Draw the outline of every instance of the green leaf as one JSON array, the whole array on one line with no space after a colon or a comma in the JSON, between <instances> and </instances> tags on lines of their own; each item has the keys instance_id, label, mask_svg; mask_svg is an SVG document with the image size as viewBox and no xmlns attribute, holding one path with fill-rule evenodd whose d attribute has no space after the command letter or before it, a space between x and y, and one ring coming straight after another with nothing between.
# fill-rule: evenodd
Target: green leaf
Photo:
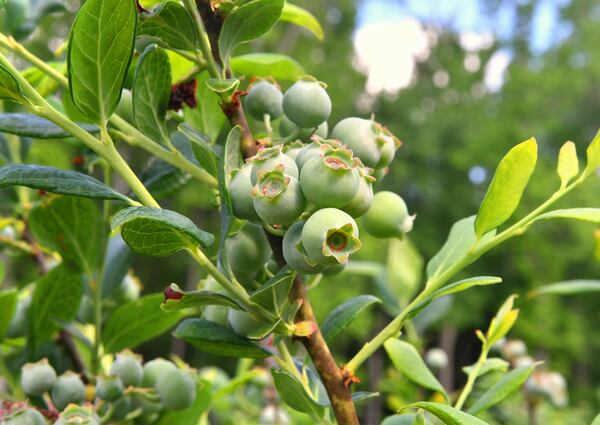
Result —
<instances>
[{"instance_id":1,"label":"green leaf","mask_svg":"<svg viewBox=\"0 0 600 425\"><path fill-rule=\"evenodd\" d=\"M576 150L576 145L572 142L568 140L561 148L559 152L557 171L561 181L561 187L566 187L569 182L579 173L579 165Z\"/></svg>"},{"instance_id":2,"label":"green leaf","mask_svg":"<svg viewBox=\"0 0 600 425\"><path fill-rule=\"evenodd\" d=\"M298 6L286 2L282 11L280 20L283 22L289 22L307 29L320 40L322 41L324 37L324 32L318 20L308 11Z\"/></svg>"},{"instance_id":3,"label":"green leaf","mask_svg":"<svg viewBox=\"0 0 600 425\"><path fill-rule=\"evenodd\" d=\"M226 93L231 94L236 91L240 83L238 79L235 78L223 79L210 78L205 81L205 84L214 92L220 94L224 94Z\"/></svg>"},{"instance_id":4,"label":"green leaf","mask_svg":"<svg viewBox=\"0 0 600 425\"><path fill-rule=\"evenodd\" d=\"M181 411L165 411L155 423L155 425L196 425L200 423L203 413L209 409L211 402L211 389L210 385L200 383L197 392L196 397L192 405Z\"/></svg>"},{"instance_id":5,"label":"green leaf","mask_svg":"<svg viewBox=\"0 0 600 425\"><path fill-rule=\"evenodd\" d=\"M275 312L276 315L279 316L289 293L294 279L296 275L294 271L288 268L282 268L279 272L265 283L251 295L250 299L257 304L269 311Z\"/></svg>"},{"instance_id":6,"label":"green leaf","mask_svg":"<svg viewBox=\"0 0 600 425\"><path fill-rule=\"evenodd\" d=\"M521 366L514 369L505 375L482 395L467 411L470 414L475 415L501 402L517 391L526 381L535 368L540 363L533 363L535 364Z\"/></svg>"},{"instance_id":7,"label":"green leaf","mask_svg":"<svg viewBox=\"0 0 600 425\"><path fill-rule=\"evenodd\" d=\"M4 66L0 65L0 99L9 100L14 101L20 103L26 103L27 101L22 92L16 80L8 70Z\"/></svg>"},{"instance_id":8,"label":"green leaf","mask_svg":"<svg viewBox=\"0 0 600 425\"><path fill-rule=\"evenodd\" d=\"M598 414L593 421L591 425L600 425L600 414Z\"/></svg>"},{"instance_id":9,"label":"green leaf","mask_svg":"<svg viewBox=\"0 0 600 425\"><path fill-rule=\"evenodd\" d=\"M397 414L395 415L389 416L382 421L380 425L413 425L414 419L415 421L416 415L414 414Z\"/></svg>"},{"instance_id":10,"label":"green leaf","mask_svg":"<svg viewBox=\"0 0 600 425\"><path fill-rule=\"evenodd\" d=\"M564 281L551 284L545 285L533 290L528 293L528 298L532 298L541 295L551 294L560 295L569 295L592 292L600 292L600 280L571 280L569 281Z\"/></svg>"},{"instance_id":11,"label":"green leaf","mask_svg":"<svg viewBox=\"0 0 600 425\"><path fill-rule=\"evenodd\" d=\"M518 295L510 295L500 308L495 316L491 321L487 333L487 345L491 346L505 336L510 330L516 321L519 311L513 308L514 301Z\"/></svg>"},{"instance_id":12,"label":"green leaf","mask_svg":"<svg viewBox=\"0 0 600 425\"><path fill-rule=\"evenodd\" d=\"M234 300L220 293L212 291L182 291L177 284L171 284L170 288L174 291L182 295L182 297L178 299L166 299L161 305L161 309L166 312L201 307L208 305L216 305L234 308L235 309L242 309L242 307Z\"/></svg>"},{"instance_id":13,"label":"green leaf","mask_svg":"<svg viewBox=\"0 0 600 425\"><path fill-rule=\"evenodd\" d=\"M60 253L64 261L69 262L88 275L90 275L99 267L105 244L106 230L101 213L96 203L89 199L74 197L55 197L34 207L29 214L29 225L36 240L45 246Z\"/></svg>"},{"instance_id":14,"label":"green leaf","mask_svg":"<svg viewBox=\"0 0 600 425\"><path fill-rule=\"evenodd\" d=\"M3 340L7 330L8 330L10 323L15 312L18 299L18 293L17 289L13 288L5 291L0 292L0 343Z\"/></svg>"},{"instance_id":15,"label":"green leaf","mask_svg":"<svg viewBox=\"0 0 600 425\"><path fill-rule=\"evenodd\" d=\"M140 16L140 22L137 34L140 36L147 36L158 41L162 45L169 48L180 50L193 50L196 48L197 38L193 20L183 5L176 1L166 1L158 6L150 13L142 13Z\"/></svg>"},{"instance_id":16,"label":"green leaf","mask_svg":"<svg viewBox=\"0 0 600 425\"><path fill-rule=\"evenodd\" d=\"M402 410L410 408L420 408L429 412L441 420L446 425L488 425L487 423L477 418L452 407L447 405L438 403L421 401L405 406Z\"/></svg>"},{"instance_id":17,"label":"green leaf","mask_svg":"<svg viewBox=\"0 0 600 425\"><path fill-rule=\"evenodd\" d=\"M194 318L183 321L173 332L173 336L183 340L201 351L223 356L246 358L264 358L272 355L270 353L248 339L238 335L227 328L212 322L201 319Z\"/></svg>"},{"instance_id":18,"label":"green leaf","mask_svg":"<svg viewBox=\"0 0 600 425\"><path fill-rule=\"evenodd\" d=\"M114 216L111 224L113 232L120 229L121 235L130 248L134 251L141 254L160 257L168 256L183 249L195 249L199 246L208 247L212 245L214 241L213 235L200 229L188 218L173 211L148 207L131 207L122 210Z\"/></svg>"},{"instance_id":19,"label":"green leaf","mask_svg":"<svg viewBox=\"0 0 600 425\"><path fill-rule=\"evenodd\" d=\"M586 151L587 157L587 163L584 172L585 175L589 175L595 172L595 171L600 165L600 130L598 132L588 147Z\"/></svg>"},{"instance_id":20,"label":"green leaf","mask_svg":"<svg viewBox=\"0 0 600 425\"><path fill-rule=\"evenodd\" d=\"M478 372L477 377L482 376L492 371L496 371L505 372L509 369L510 363L500 358L487 358L481 366ZM468 375L470 374L473 369L474 369L475 365L470 365L462 368L463 372Z\"/></svg>"},{"instance_id":21,"label":"green leaf","mask_svg":"<svg viewBox=\"0 0 600 425\"><path fill-rule=\"evenodd\" d=\"M271 369L274 385L283 401L291 408L297 411L308 414L314 417L321 417L323 413L323 407L318 404L306 391L303 385L293 376L289 373L280 369Z\"/></svg>"},{"instance_id":22,"label":"green leaf","mask_svg":"<svg viewBox=\"0 0 600 425\"><path fill-rule=\"evenodd\" d=\"M155 159L139 176L145 186L155 199L160 199L171 195L183 187L191 180L191 176L187 173L172 165L162 160Z\"/></svg>"},{"instance_id":23,"label":"green leaf","mask_svg":"<svg viewBox=\"0 0 600 425\"><path fill-rule=\"evenodd\" d=\"M94 178L85 174L73 171L68 171L46 166L23 164L8 164L0 167L0 187L17 186L24 186L35 189L43 190L47 192L65 195L69 195L94 199L101 199L121 201L131 204L134 201Z\"/></svg>"},{"instance_id":24,"label":"green leaf","mask_svg":"<svg viewBox=\"0 0 600 425\"><path fill-rule=\"evenodd\" d=\"M362 403L366 401L380 396L380 393L376 392L358 391L352 393L352 398L353 402L357 404Z\"/></svg>"},{"instance_id":25,"label":"green leaf","mask_svg":"<svg viewBox=\"0 0 600 425\"><path fill-rule=\"evenodd\" d=\"M431 299L439 298L439 297L456 293L464 291L469 289L474 286L479 286L495 284L501 283L502 281L501 277L487 276L480 276L462 280L451 284L444 287L436 291L431 295Z\"/></svg>"},{"instance_id":26,"label":"green leaf","mask_svg":"<svg viewBox=\"0 0 600 425\"><path fill-rule=\"evenodd\" d=\"M69 79L69 87L73 102L78 109L96 124L104 125L118 105L123 85L133 53L137 20L136 5L134 1L112 0L87 0L80 9L77 15L70 34L67 62Z\"/></svg>"},{"instance_id":27,"label":"green leaf","mask_svg":"<svg viewBox=\"0 0 600 425\"><path fill-rule=\"evenodd\" d=\"M171 94L171 69L168 55L163 48L153 44L146 48L140 58L136 68L132 92L133 100L133 115L135 123L138 129L155 140L164 141L170 141L165 120Z\"/></svg>"},{"instance_id":28,"label":"green leaf","mask_svg":"<svg viewBox=\"0 0 600 425\"><path fill-rule=\"evenodd\" d=\"M573 208L569 209L561 209L552 211L542 214L533 220L536 221L547 219L561 218L568 219L574 219L589 222L596 223L600 223L600 208Z\"/></svg>"},{"instance_id":29,"label":"green leaf","mask_svg":"<svg viewBox=\"0 0 600 425\"><path fill-rule=\"evenodd\" d=\"M534 170L537 160L537 142L532 138L512 148L500 162L480 207L475 224L475 230L478 238L501 225L511 217L519 204L523 193Z\"/></svg>"},{"instance_id":30,"label":"green leaf","mask_svg":"<svg viewBox=\"0 0 600 425\"><path fill-rule=\"evenodd\" d=\"M159 308L164 296L160 292L144 296L137 300L122 305L110 314L104 325L102 338L105 350L109 353L118 352L125 348L133 348L142 343L163 334L176 324L183 316L182 312L164 312Z\"/></svg>"},{"instance_id":31,"label":"green leaf","mask_svg":"<svg viewBox=\"0 0 600 425\"><path fill-rule=\"evenodd\" d=\"M477 239L474 229L475 216L471 216L462 219L453 224L450 230L448 238L440 250L428 263L426 268L428 279L438 276L444 272L455 263L459 261L466 256L471 247L476 243ZM495 230L483 236L482 243L495 235Z\"/></svg>"},{"instance_id":32,"label":"green leaf","mask_svg":"<svg viewBox=\"0 0 600 425\"><path fill-rule=\"evenodd\" d=\"M73 137L70 133L64 130L52 122L33 114L25 113L0 113L0 132L18 135L19 136L30 137L40 139L55 139ZM82 124L81 126L85 131L93 133L99 132L99 127L92 125L88 125Z\"/></svg>"},{"instance_id":33,"label":"green leaf","mask_svg":"<svg viewBox=\"0 0 600 425\"><path fill-rule=\"evenodd\" d=\"M366 308L374 304L383 302L375 296L369 295L362 295L353 298L336 307L327 317L323 323L322 328L322 332L325 340L329 343L360 315Z\"/></svg>"},{"instance_id":34,"label":"green leaf","mask_svg":"<svg viewBox=\"0 0 600 425\"><path fill-rule=\"evenodd\" d=\"M295 81L306 73L302 66L295 60L285 55L270 53L252 53L234 57L232 57L230 61L234 74L239 75L266 77L271 77L277 80Z\"/></svg>"},{"instance_id":35,"label":"green leaf","mask_svg":"<svg viewBox=\"0 0 600 425\"><path fill-rule=\"evenodd\" d=\"M441 393L448 401L449 398L443 387L427 367L416 349L409 343L396 339L388 339L384 345L386 351L396 369L406 376L410 380L425 388Z\"/></svg>"},{"instance_id":36,"label":"green leaf","mask_svg":"<svg viewBox=\"0 0 600 425\"><path fill-rule=\"evenodd\" d=\"M80 273L63 263L52 269L36 282L29 313L31 335L34 346L41 341L48 339L59 327L57 323L68 322L74 319L77 313L83 292L83 281Z\"/></svg>"},{"instance_id":37,"label":"green leaf","mask_svg":"<svg viewBox=\"0 0 600 425\"><path fill-rule=\"evenodd\" d=\"M211 147L210 142L207 137L191 126L187 123L183 123L178 126L178 130L192 142L192 149L197 160L202 167L208 172L216 178L218 174L218 157Z\"/></svg>"},{"instance_id":38,"label":"green leaf","mask_svg":"<svg viewBox=\"0 0 600 425\"><path fill-rule=\"evenodd\" d=\"M240 44L254 40L260 37L269 31L280 18L285 1L283 0L255 0L245 4L238 8L233 10L225 20L219 38L219 47L223 60L227 62L234 48Z\"/></svg>"},{"instance_id":39,"label":"green leaf","mask_svg":"<svg viewBox=\"0 0 600 425\"><path fill-rule=\"evenodd\" d=\"M210 144L214 144L226 120L226 118L222 111L220 104L220 97L207 86L206 82L210 76L206 71L197 76L197 84L196 97L198 104L196 108L192 109L184 105L184 114L185 120L200 132L207 136Z\"/></svg>"},{"instance_id":40,"label":"green leaf","mask_svg":"<svg viewBox=\"0 0 600 425\"><path fill-rule=\"evenodd\" d=\"M121 236L118 234L110 238L107 243L104 258L104 274L102 280L102 296L107 297L111 296L115 290L119 288L131 265L132 259L132 252L123 240Z\"/></svg>"}]
</instances>

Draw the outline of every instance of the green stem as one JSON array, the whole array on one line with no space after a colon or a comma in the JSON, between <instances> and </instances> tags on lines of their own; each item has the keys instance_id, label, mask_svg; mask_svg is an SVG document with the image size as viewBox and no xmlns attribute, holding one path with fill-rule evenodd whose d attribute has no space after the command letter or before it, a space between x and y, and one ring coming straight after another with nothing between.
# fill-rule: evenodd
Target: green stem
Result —
<instances>
[{"instance_id":1,"label":"green stem","mask_svg":"<svg viewBox=\"0 0 600 425\"><path fill-rule=\"evenodd\" d=\"M454 407L459 410L461 410L468 397L472 390L475 382L479 374L480 369L486 360L489 352L489 349L485 343L481 351L480 355L476 363L469 373L467 381Z\"/></svg>"},{"instance_id":2,"label":"green stem","mask_svg":"<svg viewBox=\"0 0 600 425\"><path fill-rule=\"evenodd\" d=\"M184 0L184 4L193 17L196 31L198 37L199 45L201 51L208 70L212 78L222 79L222 76L214 59L207 32L194 0Z\"/></svg>"}]
</instances>

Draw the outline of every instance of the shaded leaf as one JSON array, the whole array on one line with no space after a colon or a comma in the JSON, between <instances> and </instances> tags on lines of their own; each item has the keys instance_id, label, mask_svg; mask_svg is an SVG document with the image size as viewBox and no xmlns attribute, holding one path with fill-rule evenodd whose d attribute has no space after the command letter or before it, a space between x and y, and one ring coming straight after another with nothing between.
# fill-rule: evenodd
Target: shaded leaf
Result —
<instances>
[{"instance_id":1,"label":"shaded leaf","mask_svg":"<svg viewBox=\"0 0 600 425\"><path fill-rule=\"evenodd\" d=\"M306 10L298 6L286 2L282 11L280 20L283 22L289 22L307 29L320 40L322 41L324 37L323 29L316 17Z\"/></svg>"},{"instance_id":2,"label":"shaded leaf","mask_svg":"<svg viewBox=\"0 0 600 425\"><path fill-rule=\"evenodd\" d=\"M213 235L200 229L188 218L173 211L148 207L131 207L122 210L114 216L111 225L113 231L120 230L122 237L132 250L141 254L161 257L170 255L183 249L196 249L199 245L206 248L214 243Z\"/></svg>"},{"instance_id":3,"label":"shaded leaf","mask_svg":"<svg viewBox=\"0 0 600 425\"><path fill-rule=\"evenodd\" d=\"M488 232L498 227L510 218L519 204L523 193L534 170L537 160L537 142L532 138L512 148L500 162L480 207L475 224L475 231L479 238Z\"/></svg>"},{"instance_id":4,"label":"shaded leaf","mask_svg":"<svg viewBox=\"0 0 600 425\"><path fill-rule=\"evenodd\" d=\"M192 142L192 149L197 160L202 167L208 172L216 178L218 174L218 158L216 154L212 149L209 141L206 136L205 136L187 123L183 123L178 126L178 130Z\"/></svg>"},{"instance_id":5,"label":"shaded leaf","mask_svg":"<svg viewBox=\"0 0 600 425\"><path fill-rule=\"evenodd\" d=\"M209 143L214 144L226 120L226 118L221 109L219 96L208 87L205 82L209 78L209 74L205 71L197 76L197 81L196 98L198 102L196 108L192 109L184 105L184 113L185 121L190 124L199 131L207 136Z\"/></svg>"},{"instance_id":6,"label":"shaded leaf","mask_svg":"<svg viewBox=\"0 0 600 425\"><path fill-rule=\"evenodd\" d=\"M8 290L0 292L0 343L3 339L8 329L13 316L15 312L18 299L18 293L17 289L13 288Z\"/></svg>"},{"instance_id":7,"label":"shaded leaf","mask_svg":"<svg viewBox=\"0 0 600 425\"><path fill-rule=\"evenodd\" d=\"M565 187L579 172L579 167L576 149L576 145L572 142L568 140L561 148L559 152L557 171L561 181L561 187Z\"/></svg>"},{"instance_id":8,"label":"shaded leaf","mask_svg":"<svg viewBox=\"0 0 600 425\"><path fill-rule=\"evenodd\" d=\"M102 280L102 297L110 297L116 289L119 288L128 271L132 261L132 252L118 233L109 239L106 248L104 258L104 274Z\"/></svg>"},{"instance_id":9,"label":"shaded leaf","mask_svg":"<svg viewBox=\"0 0 600 425\"><path fill-rule=\"evenodd\" d=\"M19 103L23 103L27 101L26 100L16 80L4 66L0 65L0 99L11 100Z\"/></svg>"},{"instance_id":10,"label":"shaded leaf","mask_svg":"<svg viewBox=\"0 0 600 425\"><path fill-rule=\"evenodd\" d=\"M41 139L52 139L73 137L71 134L52 122L36 115L25 113L0 113L0 132ZM81 126L85 131L93 133L99 133L99 127L92 125L82 124Z\"/></svg>"},{"instance_id":11,"label":"shaded leaf","mask_svg":"<svg viewBox=\"0 0 600 425\"><path fill-rule=\"evenodd\" d=\"M238 335L227 328L212 322L201 319L194 318L183 321L173 332L173 336L177 338L182 339L199 350L210 353L222 356L246 358L264 358L270 356L270 353L248 339Z\"/></svg>"},{"instance_id":12,"label":"shaded leaf","mask_svg":"<svg viewBox=\"0 0 600 425\"><path fill-rule=\"evenodd\" d=\"M202 307L208 305L216 305L234 308L237 309L242 309L240 305L234 300L225 295L217 292L204 290L202 291L182 291L177 284L171 284L170 287L172 291L181 294L182 297L178 299L166 299L160 306L163 311L173 311L192 308Z\"/></svg>"},{"instance_id":13,"label":"shaded leaf","mask_svg":"<svg viewBox=\"0 0 600 425\"><path fill-rule=\"evenodd\" d=\"M142 13L140 16L140 22L138 30L138 36L148 36L157 40L160 44L173 49L184 50L193 50L196 48L197 38L193 20L183 5L176 1L166 1L158 6L150 13Z\"/></svg>"},{"instance_id":14,"label":"shaded leaf","mask_svg":"<svg viewBox=\"0 0 600 425\"><path fill-rule=\"evenodd\" d=\"M155 159L140 175L140 179L151 194L156 199L160 199L171 195L183 187L191 180L191 176L187 173L172 165L160 159Z\"/></svg>"},{"instance_id":15,"label":"shaded leaf","mask_svg":"<svg viewBox=\"0 0 600 425\"><path fill-rule=\"evenodd\" d=\"M306 73L302 66L296 61L288 56L272 53L251 53L249 54L233 57L230 60L232 71L237 75L255 76L264 77L271 77L277 80L295 81Z\"/></svg>"},{"instance_id":16,"label":"shaded leaf","mask_svg":"<svg viewBox=\"0 0 600 425\"><path fill-rule=\"evenodd\" d=\"M572 208L568 209L561 209L552 211L542 214L534 219L534 221L557 218L572 219L590 222L595 223L600 223L600 208Z\"/></svg>"},{"instance_id":17,"label":"shaded leaf","mask_svg":"<svg viewBox=\"0 0 600 425\"><path fill-rule=\"evenodd\" d=\"M302 384L293 376L287 372L280 369L271 369L274 384L278 393L284 402L291 408L300 412L306 413L312 416L321 417L323 413L323 407L318 404L306 391Z\"/></svg>"},{"instance_id":18,"label":"shaded leaf","mask_svg":"<svg viewBox=\"0 0 600 425\"><path fill-rule=\"evenodd\" d=\"M509 362L506 361L500 358L487 358L481 366L478 372L477 377L482 376L489 372L493 371L497 371L506 372L510 366ZM461 368L465 374L469 375L473 369L474 369L475 365L472 365Z\"/></svg>"},{"instance_id":19,"label":"shaded leaf","mask_svg":"<svg viewBox=\"0 0 600 425\"><path fill-rule=\"evenodd\" d=\"M132 348L167 331L177 323L183 316L181 312L164 312L159 308L164 296L160 292L144 296L137 300L122 305L110 314L104 325L102 338L105 350L109 353L118 352L125 348Z\"/></svg>"},{"instance_id":20,"label":"shaded leaf","mask_svg":"<svg viewBox=\"0 0 600 425\"><path fill-rule=\"evenodd\" d=\"M528 293L528 298L532 298L541 295L551 294L560 295L569 295L592 292L600 292L600 280L571 280L569 281L564 281L551 284L545 285L533 290Z\"/></svg>"},{"instance_id":21,"label":"shaded leaf","mask_svg":"<svg viewBox=\"0 0 600 425\"><path fill-rule=\"evenodd\" d=\"M336 307L327 317L323 323L321 330L326 341L329 343L360 315L366 308L374 304L383 302L375 296L369 295L362 295L353 298Z\"/></svg>"},{"instance_id":22,"label":"shaded leaf","mask_svg":"<svg viewBox=\"0 0 600 425\"><path fill-rule=\"evenodd\" d=\"M296 274L293 270L286 267L281 269L278 273L266 282L250 296L250 300L254 302L269 311L275 312L275 314L279 316L289 293Z\"/></svg>"},{"instance_id":23,"label":"shaded leaf","mask_svg":"<svg viewBox=\"0 0 600 425\"><path fill-rule=\"evenodd\" d=\"M433 402L427 402L424 401L420 402L416 402L404 407L402 410L410 408L420 408L429 412L441 420L446 425L488 425L487 423L477 418L452 407L447 405Z\"/></svg>"},{"instance_id":24,"label":"shaded leaf","mask_svg":"<svg viewBox=\"0 0 600 425\"><path fill-rule=\"evenodd\" d=\"M96 199L102 199L122 201L130 204L134 201L109 186L88 175L79 172L63 170L47 166L24 164L8 164L0 167L0 187L17 186L24 186L52 193Z\"/></svg>"}]
</instances>

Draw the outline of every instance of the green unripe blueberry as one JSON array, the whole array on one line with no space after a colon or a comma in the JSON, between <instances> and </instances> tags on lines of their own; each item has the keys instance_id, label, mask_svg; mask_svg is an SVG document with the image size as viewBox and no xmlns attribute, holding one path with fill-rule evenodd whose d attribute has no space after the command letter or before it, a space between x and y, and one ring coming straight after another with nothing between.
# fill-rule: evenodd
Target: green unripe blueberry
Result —
<instances>
[{"instance_id":1,"label":"green unripe blueberry","mask_svg":"<svg viewBox=\"0 0 600 425\"><path fill-rule=\"evenodd\" d=\"M142 387L154 387L159 377L164 373L168 371L176 369L176 367L174 363L168 360L161 358L156 358L144 364L143 369Z\"/></svg>"},{"instance_id":2,"label":"green unripe blueberry","mask_svg":"<svg viewBox=\"0 0 600 425\"><path fill-rule=\"evenodd\" d=\"M15 338L19 337L24 336L27 330L29 321L28 318L31 302L31 296L26 296L26 297L19 299L16 308L15 312L7 330L6 336L10 338Z\"/></svg>"},{"instance_id":3,"label":"green unripe blueberry","mask_svg":"<svg viewBox=\"0 0 600 425\"><path fill-rule=\"evenodd\" d=\"M261 269L271 256L271 250L264 231L261 226L250 223L247 223L241 231L227 240L226 248L230 265L233 271L246 272L254 272Z\"/></svg>"},{"instance_id":4,"label":"green unripe blueberry","mask_svg":"<svg viewBox=\"0 0 600 425\"><path fill-rule=\"evenodd\" d=\"M283 150L284 154L291 158L295 161L298 154L304 146L304 145L305 144L298 140L295 141L288 144L284 145Z\"/></svg>"},{"instance_id":5,"label":"green unripe blueberry","mask_svg":"<svg viewBox=\"0 0 600 425\"><path fill-rule=\"evenodd\" d=\"M334 276L344 271L347 265L348 264L345 263L341 264L336 264L326 268L323 272L323 275L328 276Z\"/></svg>"},{"instance_id":6,"label":"green unripe blueberry","mask_svg":"<svg viewBox=\"0 0 600 425\"><path fill-rule=\"evenodd\" d=\"M114 409L110 419L113 421L121 421L126 417L128 413L132 411L132 401L130 396L125 396L115 401L113 404Z\"/></svg>"},{"instance_id":7,"label":"green unripe blueberry","mask_svg":"<svg viewBox=\"0 0 600 425\"><path fill-rule=\"evenodd\" d=\"M332 208L325 208L314 213L306 222L302 230L302 245L306 253L311 260L317 263L325 265L330 265L339 264L347 262L350 254L360 249L361 244L358 238L359 232L355 221L350 215L338 209Z\"/></svg>"},{"instance_id":8,"label":"green unripe blueberry","mask_svg":"<svg viewBox=\"0 0 600 425\"><path fill-rule=\"evenodd\" d=\"M122 397L124 390L124 386L120 379L116 376L110 375L102 375L97 377L95 389L96 396L103 400L110 402Z\"/></svg>"},{"instance_id":9,"label":"green unripe blueberry","mask_svg":"<svg viewBox=\"0 0 600 425\"><path fill-rule=\"evenodd\" d=\"M326 145L330 145L336 147L340 147L342 146L340 142L336 140L331 139L327 140L323 139L317 139L302 147L295 157L295 161L299 171L300 171L307 162L311 159L321 157L323 156L322 146Z\"/></svg>"},{"instance_id":10,"label":"green unripe blueberry","mask_svg":"<svg viewBox=\"0 0 600 425\"><path fill-rule=\"evenodd\" d=\"M61 413L58 419L54 425L82 424L87 425L99 425L100 421L90 407L83 407L71 404Z\"/></svg>"},{"instance_id":11,"label":"green unripe blueberry","mask_svg":"<svg viewBox=\"0 0 600 425\"><path fill-rule=\"evenodd\" d=\"M335 148L331 146L323 146L323 156L310 159L302 168L300 176L300 185L305 196L308 201L320 207L330 207L341 208L349 204L357 193L359 187L360 179L356 163L352 156L352 152L343 148Z\"/></svg>"},{"instance_id":12,"label":"green unripe blueberry","mask_svg":"<svg viewBox=\"0 0 600 425\"><path fill-rule=\"evenodd\" d=\"M396 149L400 144L399 140L394 137L389 131L373 120L352 117L341 120L335 127L332 132L332 138L340 140L345 145L354 152L354 155L361 159L364 165L373 168L379 168L387 166L393 158Z\"/></svg>"},{"instance_id":13,"label":"green unripe blueberry","mask_svg":"<svg viewBox=\"0 0 600 425\"><path fill-rule=\"evenodd\" d=\"M171 410L182 410L190 406L196 397L196 391L197 387L195 375L190 371L178 369L174 369L166 372L160 376L156 384L156 389L160 397L161 402L166 409Z\"/></svg>"},{"instance_id":14,"label":"green unripe blueberry","mask_svg":"<svg viewBox=\"0 0 600 425\"><path fill-rule=\"evenodd\" d=\"M315 128L328 119L331 113L332 107L331 100L325 89L323 84L311 77L304 77L291 86L286 92L283 98L283 110L286 116L294 123L300 127L305 128Z\"/></svg>"},{"instance_id":15,"label":"green unripe blueberry","mask_svg":"<svg viewBox=\"0 0 600 425\"><path fill-rule=\"evenodd\" d=\"M445 351L439 348L434 347L428 350L425 355L425 361L428 366L433 370L438 371L444 368L448 365L448 357Z\"/></svg>"},{"instance_id":16,"label":"green unripe blueberry","mask_svg":"<svg viewBox=\"0 0 600 425\"><path fill-rule=\"evenodd\" d=\"M414 220L414 216L410 216L405 202L402 198L393 192L383 191L374 195L373 202L367 213L363 217L363 224L367 232L378 238L382 238L401 237L412 229Z\"/></svg>"},{"instance_id":17,"label":"green unripe blueberry","mask_svg":"<svg viewBox=\"0 0 600 425\"><path fill-rule=\"evenodd\" d=\"M43 415L39 411L35 409L30 408L25 410L24 410L17 413L12 416L6 421L6 425L46 425L46 422Z\"/></svg>"},{"instance_id":18,"label":"green unripe blueberry","mask_svg":"<svg viewBox=\"0 0 600 425\"><path fill-rule=\"evenodd\" d=\"M113 375L118 376L125 387L126 388L130 386L137 386L142 382L143 372L141 358L133 353L129 350L125 350L115 356L117 357L110 368L110 374Z\"/></svg>"},{"instance_id":19,"label":"green unripe blueberry","mask_svg":"<svg viewBox=\"0 0 600 425\"><path fill-rule=\"evenodd\" d=\"M42 395L43 393L51 390L57 379L57 375L53 367L49 364L47 359L43 359L38 362L25 364L22 368L21 380L20 380L22 388L28 395L37 396Z\"/></svg>"},{"instance_id":20,"label":"green unripe blueberry","mask_svg":"<svg viewBox=\"0 0 600 425\"><path fill-rule=\"evenodd\" d=\"M230 380L226 372L221 369L213 366L203 367L204 368L199 369L198 374L199 378L203 380L208 381L211 385L211 390L218 390L222 388L228 384Z\"/></svg>"},{"instance_id":21,"label":"green unripe blueberry","mask_svg":"<svg viewBox=\"0 0 600 425\"><path fill-rule=\"evenodd\" d=\"M53 402L57 409L61 411L67 406L72 403L75 404L79 404L83 402L85 397L85 387L79 376L72 372L68 371L58 377L53 387L52 386L51 397Z\"/></svg>"},{"instance_id":22,"label":"green unripe blueberry","mask_svg":"<svg viewBox=\"0 0 600 425\"><path fill-rule=\"evenodd\" d=\"M328 135L329 130L327 121L323 122L315 128L302 128L296 125L283 114L279 126L279 130L280 136L286 138L292 135L295 135L295 138L304 141L310 141L311 136L315 135L321 138L326 139Z\"/></svg>"},{"instance_id":23,"label":"green unripe blueberry","mask_svg":"<svg viewBox=\"0 0 600 425\"><path fill-rule=\"evenodd\" d=\"M259 327L262 323L249 313L241 310L233 309L229 309L228 316L228 320L231 327L236 334L245 336L258 327Z\"/></svg>"},{"instance_id":24,"label":"green unripe blueberry","mask_svg":"<svg viewBox=\"0 0 600 425\"><path fill-rule=\"evenodd\" d=\"M375 178L370 175L364 173L359 180L359 185L356 193L352 200L342 209L346 212L349 213L352 217L357 218L363 215L368 211L372 204L374 195L373 192L372 184Z\"/></svg>"},{"instance_id":25,"label":"green unripe blueberry","mask_svg":"<svg viewBox=\"0 0 600 425\"><path fill-rule=\"evenodd\" d=\"M305 199L297 179L284 174L283 166L280 165L269 171L260 171L258 175L258 184L252 189L253 205L258 215L266 224L275 225L288 226L295 222L305 208Z\"/></svg>"},{"instance_id":26,"label":"green unripe blueberry","mask_svg":"<svg viewBox=\"0 0 600 425\"><path fill-rule=\"evenodd\" d=\"M264 148L260 148L257 154L247 160L252 166L250 177L252 185L256 185L258 178L258 172L264 170L266 171L271 170L279 165L283 166L285 174L297 178L299 174L297 166L294 160L286 155L282 151L282 146L273 146L275 147Z\"/></svg>"},{"instance_id":27,"label":"green unripe blueberry","mask_svg":"<svg viewBox=\"0 0 600 425\"><path fill-rule=\"evenodd\" d=\"M259 221L260 219L254 208L251 192L253 187L251 179L252 164L245 164L241 169L237 169L232 172L232 177L228 189L231 196L233 211L235 216L239 218L254 221Z\"/></svg>"},{"instance_id":28,"label":"green unripe blueberry","mask_svg":"<svg viewBox=\"0 0 600 425\"><path fill-rule=\"evenodd\" d=\"M262 121L265 115L269 115L274 120L283 114L282 105L283 95L278 87L274 84L266 80L262 80L252 84L245 99L245 106L250 115L257 120Z\"/></svg>"},{"instance_id":29,"label":"green unripe blueberry","mask_svg":"<svg viewBox=\"0 0 600 425\"><path fill-rule=\"evenodd\" d=\"M306 221L300 221L293 224L285 233L282 244L283 255L286 262L292 269L305 274L315 274L323 272L327 267L327 266L313 262L307 256L301 243L302 230Z\"/></svg>"}]
</instances>

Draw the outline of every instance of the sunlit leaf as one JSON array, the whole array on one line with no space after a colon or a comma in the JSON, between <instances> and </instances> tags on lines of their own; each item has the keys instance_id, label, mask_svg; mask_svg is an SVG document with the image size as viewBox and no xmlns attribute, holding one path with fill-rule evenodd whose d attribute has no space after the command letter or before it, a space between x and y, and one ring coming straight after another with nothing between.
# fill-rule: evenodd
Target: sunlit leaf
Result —
<instances>
[{"instance_id":1,"label":"sunlit leaf","mask_svg":"<svg viewBox=\"0 0 600 425\"><path fill-rule=\"evenodd\" d=\"M320 40L323 40L324 36L323 28L321 26L318 20L308 11L298 6L286 2L283 9L280 20L283 22L289 22L307 29Z\"/></svg>"},{"instance_id":2,"label":"sunlit leaf","mask_svg":"<svg viewBox=\"0 0 600 425\"><path fill-rule=\"evenodd\" d=\"M561 181L561 187L565 187L579 172L579 165L576 150L576 146L572 141L568 141L561 147L558 158L557 172Z\"/></svg>"}]
</instances>

